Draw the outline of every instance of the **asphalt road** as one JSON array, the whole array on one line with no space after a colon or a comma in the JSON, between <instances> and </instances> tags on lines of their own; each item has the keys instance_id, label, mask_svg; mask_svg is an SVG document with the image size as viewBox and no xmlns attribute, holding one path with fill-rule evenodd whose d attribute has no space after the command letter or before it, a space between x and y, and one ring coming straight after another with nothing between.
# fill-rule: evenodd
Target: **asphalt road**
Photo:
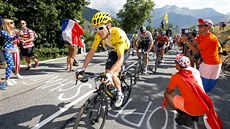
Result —
<instances>
[{"instance_id":1,"label":"asphalt road","mask_svg":"<svg viewBox=\"0 0 230 129\"><path fill-rule=\"evenodd\" d=\"M66 57L42 62L38 68L34 68L26 72L24 67L21 68L21 73L24 78L22 79L16 79L12 74L12 78L15 84L14 86L10 86L7 90L0 90L0 129L51 129L58 129L62 128L71 129L73 123L71 118L75 117L79 110L79 108L94 90L94 83L90 82L84 83L79 83L75 86L74 72L69 73L65 70L66 64ZM199 122L195 123L188 127L183 126L179 126L173 121L177 114L169 106L165 109L161 109L161 102L163 98L163 93L167 85L172 74L176 72L174 61L175 54L179 51L175 49L165 55L165 62L160 67L156 73L152 73L153 64L153 60L150 60L149 71L150 71L148 75L140 75L140 78L133 87L129 103L120 110L110 111L104 129L167 129L205 129L202 117L199 118ZM221 76L213 91L209 94L213 101L216 110L222 120L224 125L224 129L230 129L230 110L230 77L223 74ZM103 72L105 62L108 52L96 53L94 60L89 65L87 71L94 72ZM84 60L85 54L77 55L81 65ZM133 64L137 61L137 57L130 57L129 65ZM4 78L3 70L1 70L0 73ZM81 67L75 67L76 69Z\"/></svg>"}]
</instances>

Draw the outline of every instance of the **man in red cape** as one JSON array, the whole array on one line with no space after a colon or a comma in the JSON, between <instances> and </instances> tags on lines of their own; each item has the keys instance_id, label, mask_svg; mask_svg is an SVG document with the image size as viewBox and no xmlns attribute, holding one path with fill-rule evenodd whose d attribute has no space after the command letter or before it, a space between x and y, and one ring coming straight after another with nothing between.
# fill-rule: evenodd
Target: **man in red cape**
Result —
<instances>
[{"instance_id":1,"label":"man in red cape","mask_svg":"<svg viewBox=\"0 0 230 129\"><path fill-rule=\"evenodd\" d=\"M194 68L190 67L189 68L190 64L189 58L180 54L178 54L176 58L176 69L180 71L173 75L172 76L169 83L167 88L164 94L164 99L162 103L162 107L166 107L167 101L172 107L178 111L179 115L175 120L179 125L187 125L185 118L190 116L193 120L198 121L198 117L197 119L193 119L194 117L204 115L204 121L206 128L211 129L222 129L223 127L221 119L218 116L214 109L214 107L211 98L204 92L202 82L199 73L199 71ZM181 95L181 96L175 94L174 95L173 90L177 87Z\"/></svg>"}]
</instances>

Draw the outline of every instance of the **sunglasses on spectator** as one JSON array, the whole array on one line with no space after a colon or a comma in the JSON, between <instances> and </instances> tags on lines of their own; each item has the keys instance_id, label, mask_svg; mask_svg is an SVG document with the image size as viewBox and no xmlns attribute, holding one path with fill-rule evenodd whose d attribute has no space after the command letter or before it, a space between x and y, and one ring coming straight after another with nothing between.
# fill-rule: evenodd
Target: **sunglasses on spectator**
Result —
<instances>
[{"instance_id":1,"label":"sunglasses on spectator","mask_svg":"<svg viewBox=\"0 0 230 129\"><path fill-rule=\"evenodd\" d=\"M13 20L12 22L11 20L10 24L14 24Z\"/></svg>"},{"instance_id":2,"label":"sunglasses on spectator","mask_svg":"<svg viewBox=\"0 0 230 129\"><path fill-rule=\"evenodd\" d=\"M95 28L96 31L102 30L106 28L107 26L108 25L105 25Z\"/></svg>"},{"instance_id":3,"label":"sunglasses on spectator","mask_svg":"<svg viewBox=\"0 0 230 129\"><path fill-rule=\"evenodd\" d=\"M26 23L19 23L23 25Z\"/></svg>"}]
</instances>

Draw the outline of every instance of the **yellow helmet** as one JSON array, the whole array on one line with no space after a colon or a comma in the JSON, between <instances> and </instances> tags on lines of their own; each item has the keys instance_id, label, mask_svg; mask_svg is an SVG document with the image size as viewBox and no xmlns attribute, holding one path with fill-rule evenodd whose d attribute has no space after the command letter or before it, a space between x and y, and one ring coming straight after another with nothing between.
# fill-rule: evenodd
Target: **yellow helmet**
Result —
<instances>
[{"instance_id":1,"label":"yellow helmet","mask_svg":"<svg viewBox=\"0 0 230 129\"><path fill-rule=\"evenodd\" d=\"M111 21L112 21L112 19L110 15L108 13L104 12L99 12L95 14L92 18L92 25L95 26L102 24L105 24Z\"/></svg>"}]
</instances>

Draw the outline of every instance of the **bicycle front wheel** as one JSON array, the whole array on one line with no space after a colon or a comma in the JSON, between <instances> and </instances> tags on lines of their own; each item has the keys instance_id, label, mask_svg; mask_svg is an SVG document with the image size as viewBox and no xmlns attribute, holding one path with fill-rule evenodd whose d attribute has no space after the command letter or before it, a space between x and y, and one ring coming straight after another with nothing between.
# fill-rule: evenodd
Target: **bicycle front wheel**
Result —
<instances>
[{"instance_id":1,"label":"bicycle front wheel","mask_svg":"<svg viewBox=\"0 0 230 129\"><path fill-rule=\"evenodd\" d=\"M121 107L125 105L129 99L131 93L132 87L132 83L133 85L132 80L132 76L130 72L127 72L123 73L123 74L121 78L121 81L122 91L124 95L123 103L122 103Z\"/></svg>"},{"instance_id":2,"label":"bicycle front wheel","mask_svg":"<svg viewBox=\"0 0 230 129\"><path fill-rule=\"evenodd\" d=\"M156 73L159 63L159 56L160 55L156 56L155 64L154 73Z\"/></svg>"},{"instance_id":3,"label":"bicycle front wheel","mask_svg":"<svg viewBox=\"0 0 230 129\"><path fill-rule=\"evenodd\" d=\"M107 99L106 97L102 98L101 97L99 94L95 94L87 100L81 108L78 114L74 125L74 129L91 129L89 128L98 129L103 129L106 120L106 116L108 111L108 104Z\"/></svg>"}]
</instances>

